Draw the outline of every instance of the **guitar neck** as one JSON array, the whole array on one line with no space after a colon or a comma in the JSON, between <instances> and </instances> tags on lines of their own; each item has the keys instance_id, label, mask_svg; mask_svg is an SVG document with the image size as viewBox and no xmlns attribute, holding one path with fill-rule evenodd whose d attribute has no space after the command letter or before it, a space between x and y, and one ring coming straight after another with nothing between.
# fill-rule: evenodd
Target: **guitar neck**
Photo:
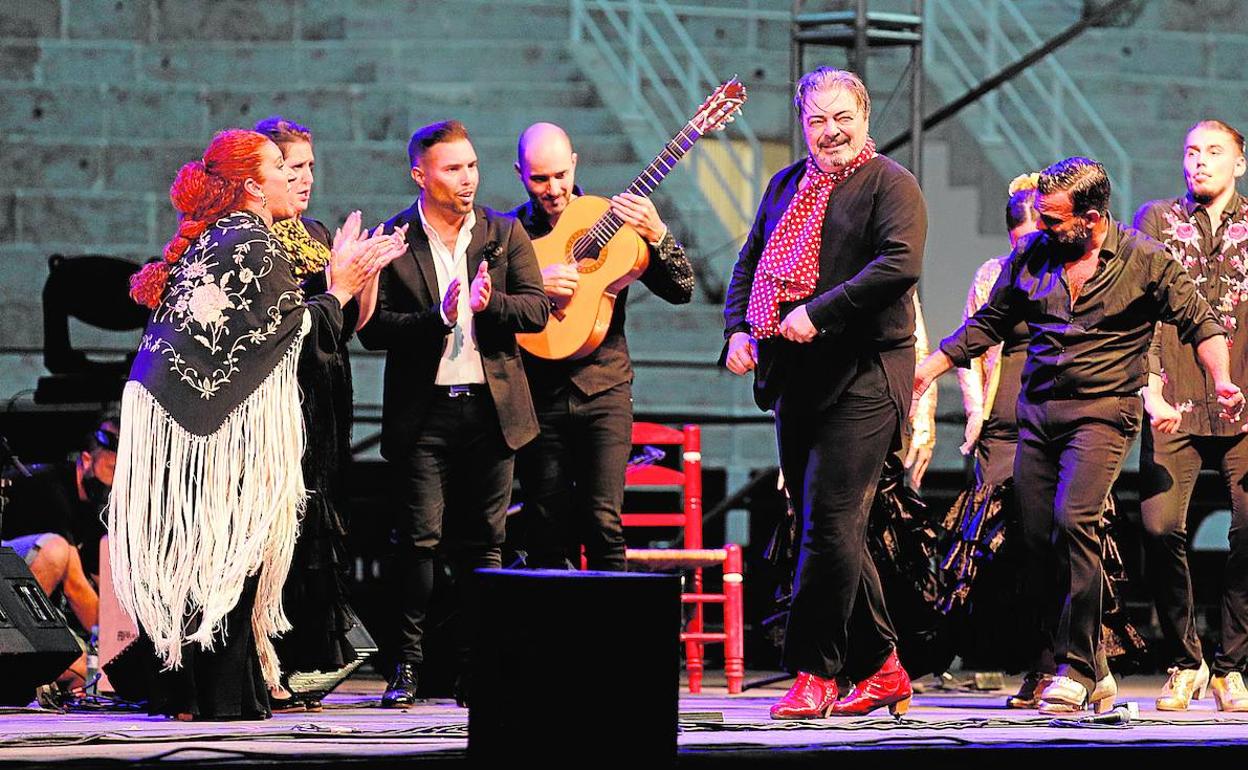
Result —
<instances>
[{"instance_id":1,"label":"guitar neck","mask_svg":"<svg viewBox=\"0 0 1248 770\"><path fill-rule=\"evenodd\" d=\"M627 192L642 196L650 196L667 175L703 135L690 123L686 123L684 127L668 142L660 152L632 182L626 189ZM595 246L601 250L625 223L608 210L595 224L589 234Z\"/></svg>"},{"instance_id":2,"label":"guitar neck","mask_svg":"<svg viewBox=\"0 0 1248 770\"><path fill-rule=\"evenodd\" d=\"M642 196L650 196L666 176L702 136L691 123L687 123L678 134L665 145L663 149L633 181L628 187L626 191Z\"/></svg>"}]
</instances>

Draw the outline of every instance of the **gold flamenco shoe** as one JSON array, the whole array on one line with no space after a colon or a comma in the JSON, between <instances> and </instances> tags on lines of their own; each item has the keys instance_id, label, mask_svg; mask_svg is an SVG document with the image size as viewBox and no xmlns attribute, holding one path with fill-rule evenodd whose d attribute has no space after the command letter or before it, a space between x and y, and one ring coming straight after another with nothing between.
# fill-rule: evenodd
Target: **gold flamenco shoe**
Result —
<instances>
[{"instance_id":1,"label":"gold flamenco shoe","mask_svg":"<svg viewBox=\"0 0 1248 770\"><path fill-rule=\"evenodd\" d=\"M1163 689L1162 695L1156 699L1156 709L1162 711L1186 711L1194 697L1197 701L1204 698L1210 683L1210 672L1206 663L1202 660L1199 669L1183 669L1173 668L1169 669L1170 677ZM1244 695L1248 699L1248 691Z\"/></svg>"},{"instance_id":2,"label":"gold flamenco shoe","mask_svg":"<svg viewBox=\"0 0 1248 770\"><path fill-rule=\"evenodd\" d=\"M1055 676L1049 686L1043 691L1038 707L1040 713L1052 715L1078 713L1090 707L1096 714L1102 714L1111 710L1117 693L1117 685L1111 673L1104 678L1098 681L1090 695L1085 687L1069 677Z\"/></svg>"},{"instance_id":3,"label":"gold flamenco shoe","mask_svg":"<svg viewBox=\"0 0 1248 770\"><path fill-rule=\"evenodd\" d=\"M1224 677L1211 677L1210 685L1218 710L1230 712L1248 712L1248 690L1245 686L1242 674L1238 672L1230 672Z\"/></svg>"}]
</instances>

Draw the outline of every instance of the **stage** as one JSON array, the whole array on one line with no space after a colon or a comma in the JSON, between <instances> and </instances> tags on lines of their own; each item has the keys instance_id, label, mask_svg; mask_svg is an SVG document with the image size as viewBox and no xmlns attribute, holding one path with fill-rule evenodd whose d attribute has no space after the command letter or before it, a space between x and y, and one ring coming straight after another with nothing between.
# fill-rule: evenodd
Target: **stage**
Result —
<instances>
[{"instance_id":1,"label":"stage","mask_svg":"<svg viewBox=\"0 0 1248 770\"><path fill-rule=\"evenodd\" d=\"M916 767L966 767L1015 761L1080 762L1095 756L1102 762L1133 762L1142 757L1170 764L1232 754L1248 756L1248 715L1218 714L1211 698L1195 703L1187 713L1164 713L1153 710L1153 699L1165 679L1154 676L1121 680L1119 701L1137 701L1142 717L1127 726L1059 727L1034 712L1001 709L1006 692L946 691L929 687L915 698L909 714L900 723L887 716L804 722L775 722L768 719L768 707L784 691L780 685L730 697L714 682L702 695L681 697L677 764L682 767L777 763L797 765L843 761L914 762ZM462 764L466 758L468 714L448 700L431 700L404 711L375 708L382 686L381 680L354 679L328 699L324 712L281 714L268 721L248 723L181 723L137 714L8 712L0 722L0 763L44 767L63 761L77 766L166 763L263 766L361 763L371 767L392 767L420 761ZM610 765L611 749L605 746L601 757L584 757L583 768ZM549 740L553 746L560 740L558 715L550 715ZM1018 680L1006 678L1011 689Z\"/></svg>"}]
</instances>

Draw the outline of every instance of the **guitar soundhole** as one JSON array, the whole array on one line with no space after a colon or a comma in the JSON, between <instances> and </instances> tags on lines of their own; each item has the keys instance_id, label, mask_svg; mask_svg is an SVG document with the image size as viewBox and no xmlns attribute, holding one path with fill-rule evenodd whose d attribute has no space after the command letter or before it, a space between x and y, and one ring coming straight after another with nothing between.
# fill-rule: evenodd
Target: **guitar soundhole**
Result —
<instances>
[{"instance_id":1,"label":"guitar soundhole","mask_svg":"<svg viewBox=\"0 0 1248 770\"><path fill-rule=\"evenodd\" d=\"M597 249L590 239L585 237L589 233L589 228L576 231L569 239L566 254L570 261L575 261L578 273L585 274L594 272L601 267L605 260L607 253L605 249ZM585 238L585 243L581 245L581 238ZM576 255L579 251L582 255L579 259Z\"/></svg>"}]
</instances>

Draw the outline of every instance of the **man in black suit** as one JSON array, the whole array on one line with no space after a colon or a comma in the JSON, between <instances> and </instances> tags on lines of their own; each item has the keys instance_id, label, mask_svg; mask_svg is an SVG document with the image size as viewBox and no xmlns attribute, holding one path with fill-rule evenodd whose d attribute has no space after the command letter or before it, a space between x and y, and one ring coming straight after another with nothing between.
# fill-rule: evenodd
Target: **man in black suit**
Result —
<instances>
[{"instance_id":1,"label":"man in black suit","mask_svg":"<svg viewBox=\"0 0 1248 770\"><path fill-rule=\"evenodd\" d=\"M525 502L525 544L529 566L562 568L579 561L580 546L584 546L587 566L595 570L625 571L625 541L621 521L625 473L631 449L633 371L624 329L628 287L619 293L604 342L588 356L573 360L548 360L526 354L523 359L541 427L540 436L518 453L517 472ZM516 171L531 200L512 211L533 239L552 232L570 202L582 193L575 183L577 156L564 129L550 123L536 123L520 135ZM695 276L681 244L674 238L649 198L625 192L612 198L611 210L649 245L649 265L639 280L656 295L672 304L685 304L691 300ZM553 304L567 303L577 288L579 274L576 266L559 262L542 269L544 290Z\"/></svg>"},{"instance_id":2,"label":"man in black suit","mask_svg":"<svg viewBox=\"0 0 1248 770\"><path fill-rule=\"evenodd\" d=\"M920 272L926 232L925 203L914 176L891 159L877 154L868 133L870 99L860 79L848 72L823 66L800 79L794 100L810 155L773 176L733 272L726 299L724 363L735 375L755 371L755 397L761 409L775 409L781 464L788 492L805 523L783 655L784 666L799 676L788 694L770 710L777 719L863 714L882 706L903 714L911 696L910 680L896 658L896 634L886 611L879 578L866 544L867 518L887 453L899 446L908 411L915 361L913 292ZM838 702L837 676L859 683Z\"/></svg>"},{"instance_id":3,"label":"man in black suit","mask_svg":"<svg viewBox=\"0 0 1248 770\"><path fill-rule=\"evenodd\" d=\"M408 146L412 177L421 190L417 202L385 223L387 231L407 224L408 253L382 270L375 317L358 333L365 348L386 350L381 454L396 468L399 544L400 659L381 704L390 707L411 705L416 689L415 667L423 661L422 636L433 580L433 558L445 530L451 543L465 613L472 613L472 569L499 566L506 511L511 491L515 450L538 435L538 426L514 334L541 331L550 313L531 242L515 218L473 204L478 184L477 158L465 127L457 121L445 121L416 130Z\"/></svg>"}]
</instances>

